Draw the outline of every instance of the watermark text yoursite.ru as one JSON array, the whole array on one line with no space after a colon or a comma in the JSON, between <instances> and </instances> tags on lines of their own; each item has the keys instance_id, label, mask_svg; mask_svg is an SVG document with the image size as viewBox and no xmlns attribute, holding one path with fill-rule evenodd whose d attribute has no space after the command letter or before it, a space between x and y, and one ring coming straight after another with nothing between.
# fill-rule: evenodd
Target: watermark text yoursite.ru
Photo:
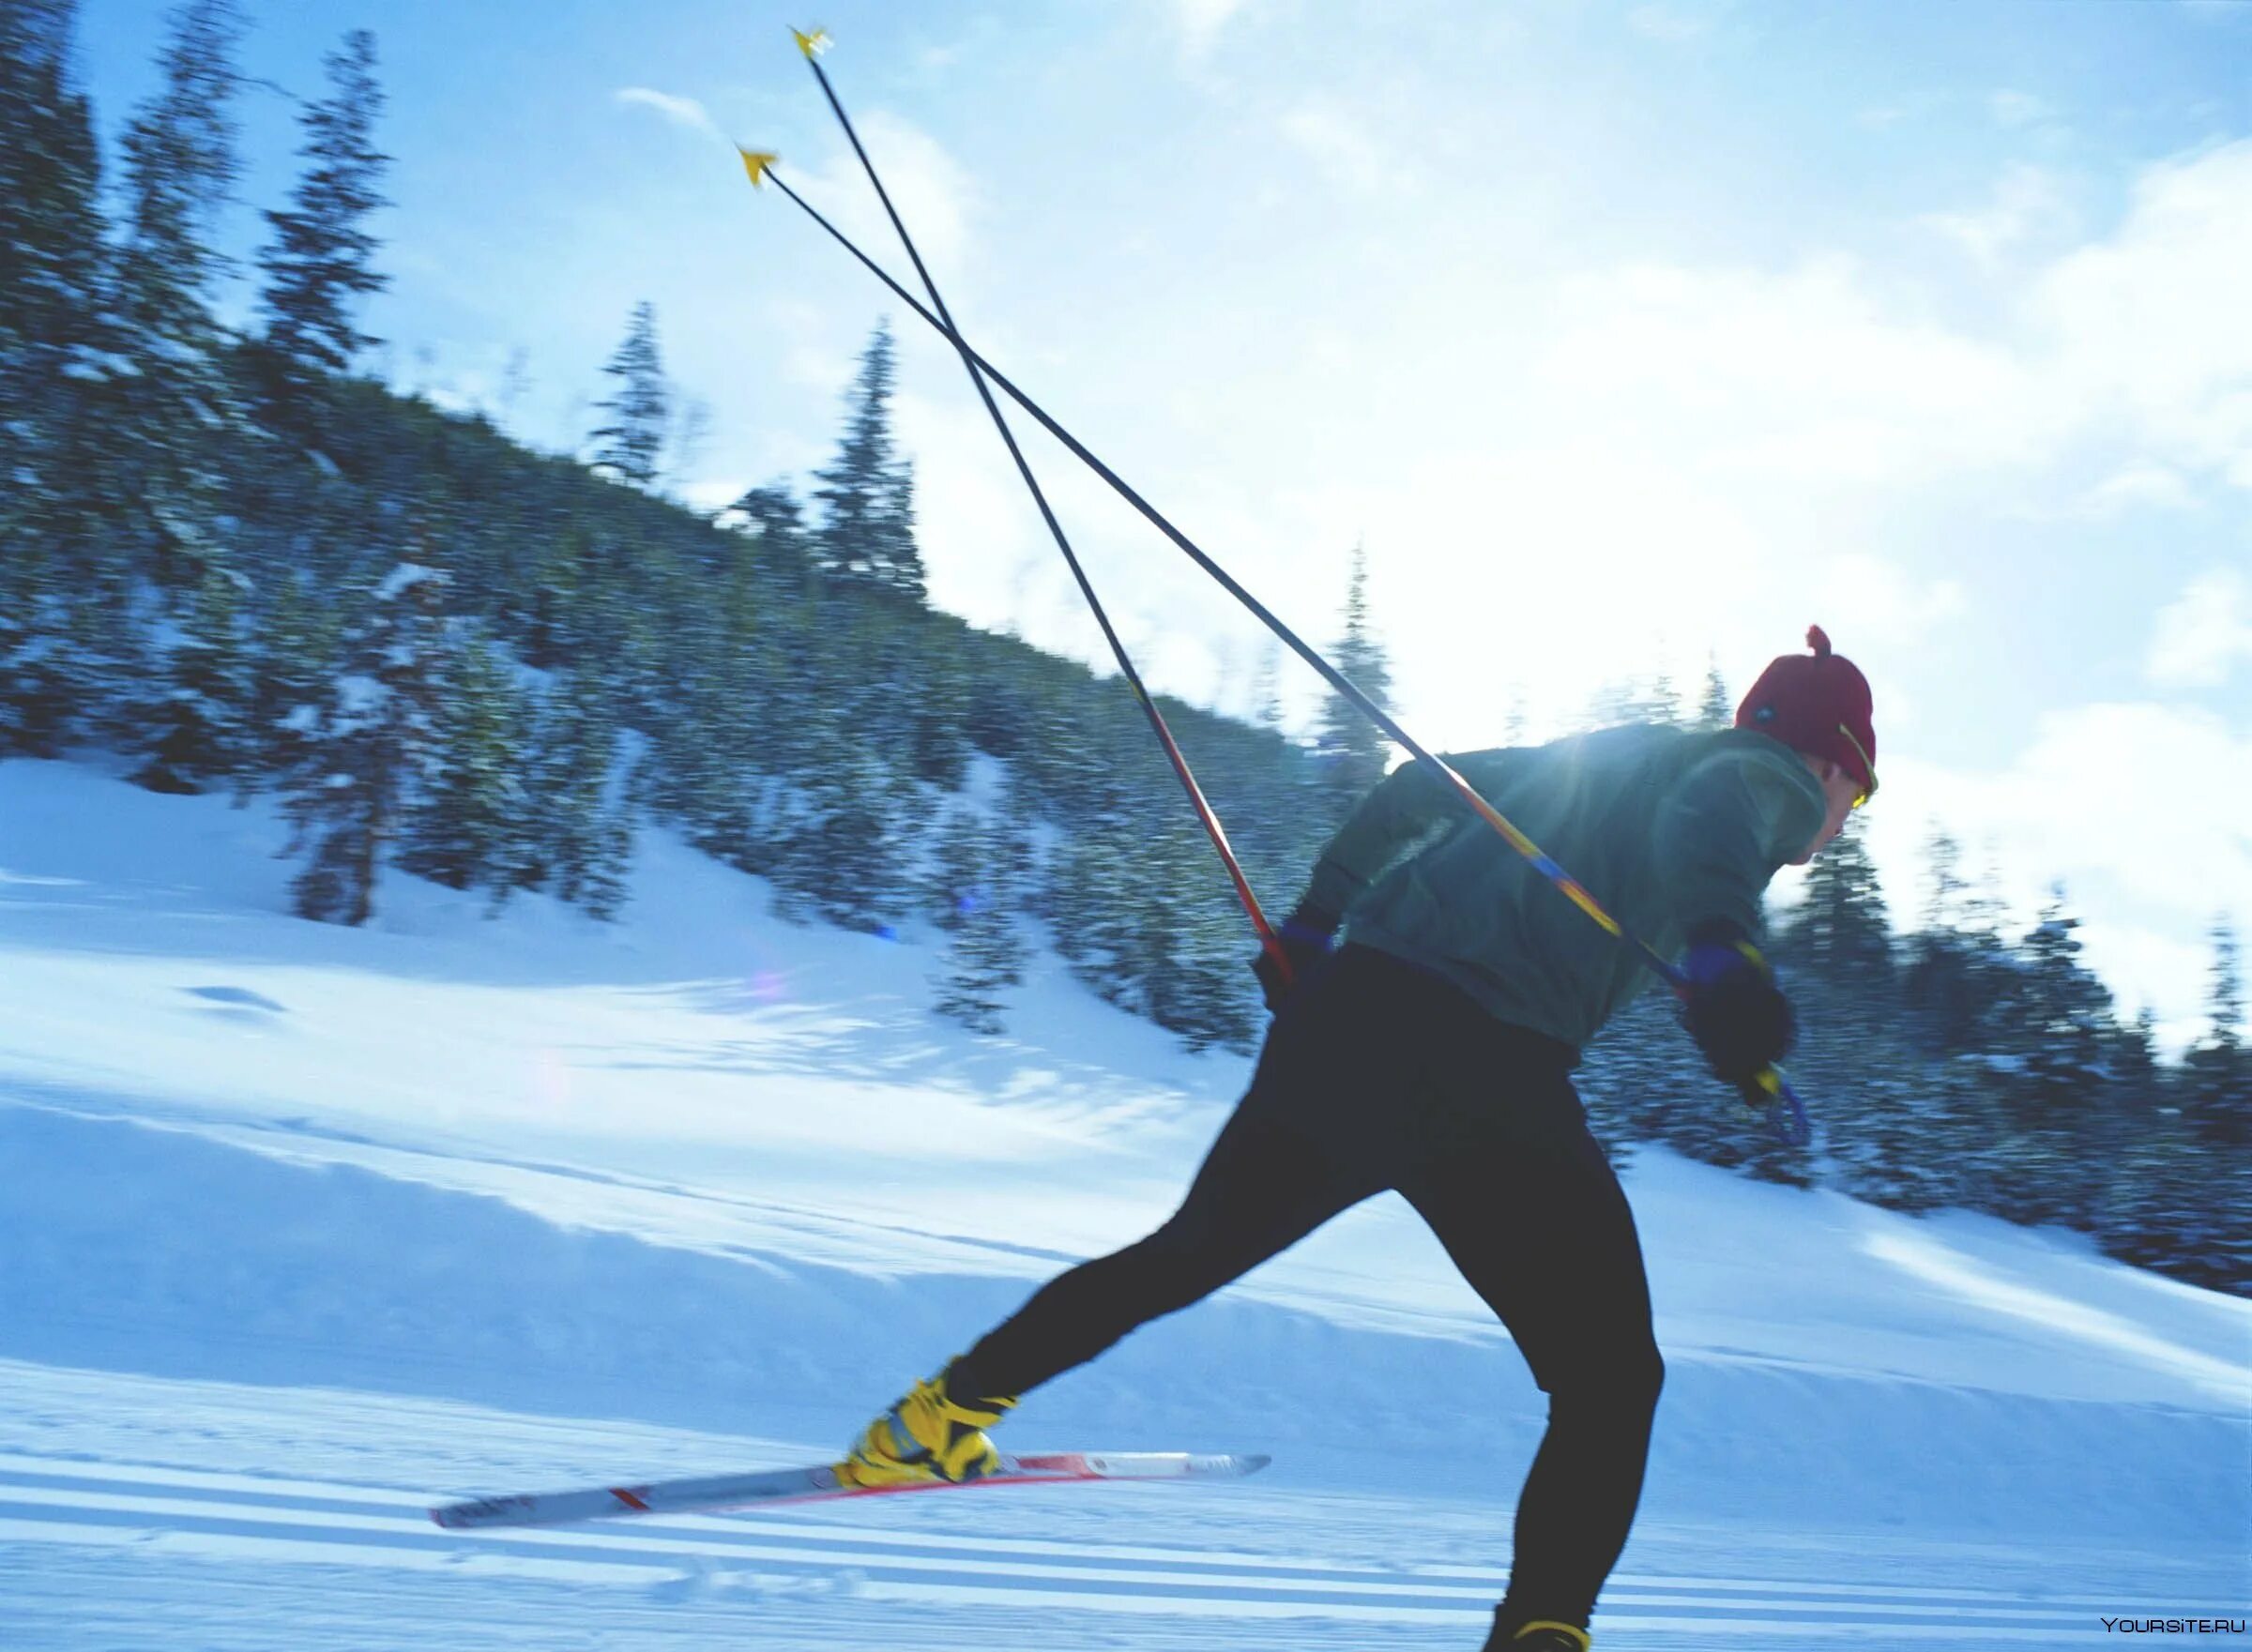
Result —
<instances>
[{"instance_id":1,"label":"watermark text yoursite.ru","mask_svg":"<svg viewBox=\"0 0 2252 1652\"><path fill-rule=\"evenodd\" d=\"M2100 1619L2106 1629L2112 1633L2184 1634L2244 1634L2252 1629L2252 1621L2243 1617L2107 1617Z\"/></svg>"}]
</instances>

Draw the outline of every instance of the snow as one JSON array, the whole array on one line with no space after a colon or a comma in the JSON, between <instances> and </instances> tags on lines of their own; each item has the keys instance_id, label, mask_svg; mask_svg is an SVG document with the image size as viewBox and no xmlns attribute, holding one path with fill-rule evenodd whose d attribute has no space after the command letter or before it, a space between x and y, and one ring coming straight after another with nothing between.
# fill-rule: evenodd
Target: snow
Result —
<instances>
[{"instance_id":1,"label":"snow","mask_svg":"<svg viewBox=\"0 0 2252 1652\"><path fill-rule=\"evenodd\" d=\"M449 577L439 570L409 561L403 561L391 569L373 594L377 602L390 601L413 586L427 583L444 584Z\"/></svg>"},{"instance_id":2,"label":"snow","mask_svg":"<svg viewBox=\"0 0 2252 1652\"><path fill-rule=\"evenodd\" d=\"M624 920L608 926L536 897L488 919L486 900L389 875L361 932L288 918L284 826L270 805L146 794L85 765L16 761L0 771L0 1551L8 1644L43 1647L768 1646L1469 1648L1478 1645L1543 1402L1503 1339L1398 1200L1373 1201L1211 1302L1156 1325L1030 1399L1006 1427L1012 1447L1273 1451L1275 1466L1242 1485L1019 1491L473 1538L435 1531L420 1510L462 1495L784 1465L816 1459L1061 1265L1136 1236L1166 1213L1246 1074L1240 1058L1192 1055L1035 959L999 1039L973 1039L930 1015L934 936L886 940L777 920L763 885L646 832ZM1630 1175L1670 1370L1643 1518L1597 1622L1601 1646L2094 1644L2103 1616L2243 1615L2252 1601L2252 1306L2123 1267L2077 1237L1955 1213L1917 1220L1645 1152Z\"/></svg>"}]
</instances>

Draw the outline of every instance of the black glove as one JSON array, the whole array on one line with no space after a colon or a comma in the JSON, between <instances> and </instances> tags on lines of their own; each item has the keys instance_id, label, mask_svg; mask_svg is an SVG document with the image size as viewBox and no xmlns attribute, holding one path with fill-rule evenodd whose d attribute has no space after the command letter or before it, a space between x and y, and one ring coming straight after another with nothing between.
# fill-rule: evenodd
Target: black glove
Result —
<instances>
[{"instance_id":1,"label":"black glove","mask_svg":"<svg viewBox=\"0 0 2252 1652\"><path fill-rule=\"evenodd\" d=\"M1333 937L1342 917L1309 904L1301 904L1275 933L1288 965L1286 973L1271 949L1263 947L1251 963L1271 1011L1276 1011L1290 993L1308 979L1334 952Z\"/></svg>"},{"instance_id":2,"label":"black glove","mask_svg":"<svg viewBox=\"0 0 2252 1652\"><path fill-rule=\"evenodd\" d=\"M1752 1096L1758 1075L1780 1060L1792 1044L1796 1025L1789 1002L1776 985L1763 956L1741 929L1733 924L1716 920L1693 931L1681 968L1688 981L1683 993L1683 1021L1719 1078Z\"/></svg>"}]
</instances>

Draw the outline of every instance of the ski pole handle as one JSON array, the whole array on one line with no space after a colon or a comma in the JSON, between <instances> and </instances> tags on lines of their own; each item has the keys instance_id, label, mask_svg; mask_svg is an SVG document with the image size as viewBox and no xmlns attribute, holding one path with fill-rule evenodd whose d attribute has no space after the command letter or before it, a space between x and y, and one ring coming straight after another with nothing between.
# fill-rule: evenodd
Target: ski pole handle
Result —
<instances>
[{"instance_id":1,"label":"ski pole handle","mask_svg":"<svg viewBox=\"0 0 2252 1652\"><path fill-rule=\"evenodd\" d=\"M1805 1107L1778 1066L1771 1064L1743 1084L1741 1093L1747 1107L1760 1115L1769 1130L1787 1145L1804 1148L1811 1140L1811 1126ZM1646 959L1679 997L1686 997L1691 982L1681 967L1637 940Z\"/></svg>"},{"instance_id":2,"label":"ski pole handle","mask_svg":"<svg viewBox=\"0 0 2252 1652\"><path fill-rule=\"evenodd\" d=\"M1779 1068L1772 1065L1756 1075L1744 1088L1745 1102L1762 1114L1768 1129L1784 1143L1794 1147L1804 1147L1810 1142L1811 1129L1805 1108Z\"/></svg>"}]
</instances>

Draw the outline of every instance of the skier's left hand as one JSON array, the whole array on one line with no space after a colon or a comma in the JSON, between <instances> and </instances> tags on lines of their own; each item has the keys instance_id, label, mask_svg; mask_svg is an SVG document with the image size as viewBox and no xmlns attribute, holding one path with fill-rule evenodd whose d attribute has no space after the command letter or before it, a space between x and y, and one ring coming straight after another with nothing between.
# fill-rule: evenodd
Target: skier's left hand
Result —
<instances>
[{"instance_id":1,"label":"skier's left hand","mask_svg":"<svg viewBox=\"0 0 2252 1652\"><path fill-rule=\"evenodd\" d=\"M1287 971L1270 949L1263 947L1250 964L1259 982L1270 1011L1278 1011L1286 998L1334 952L1333 937L1342 918L1303 903L1275 932L1287 963Z\"/></svg>"},{"instance_id":2,"label":"skier's left hand","mask_svg":"<svg viewBox=\"0 0 2252 1652\"><path fill-rule=\"evenodd\" d=\"M1735 925L1715 923L1695 930L1681 966L1688 982L1683 992L1683 1020L1718 1077L1751 1097L1760 1075L1787 1054L1795 1035L1795 1015L1757 947Z\"/></svg>"}]
</instances>

